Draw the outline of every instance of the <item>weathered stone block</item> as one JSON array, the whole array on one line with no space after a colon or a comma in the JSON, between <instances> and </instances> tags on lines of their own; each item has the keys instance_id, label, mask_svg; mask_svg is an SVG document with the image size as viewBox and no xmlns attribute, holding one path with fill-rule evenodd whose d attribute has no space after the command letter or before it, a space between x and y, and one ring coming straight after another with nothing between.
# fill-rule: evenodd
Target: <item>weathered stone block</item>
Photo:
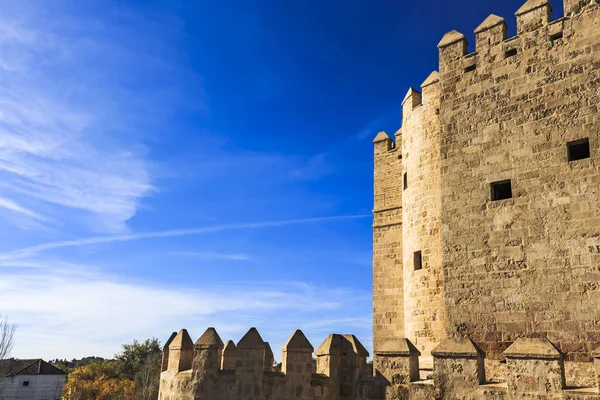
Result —
<instances>
[{"instance_id":1,"label":"weathered stone block","mask_svg":"<svg viewBox=\"0 0 600 400\"><path fill-rule=\"evenodd\" d=\"M600 348L599 348L595 350L593 354L595 370L596 384L599 391L600 393Z\"/></svg>"},{"instance_id":2,"label":"weathered stone block","mask_svg":"<svg viewBox=\"0 0 600 400\"><path fill-rule=\"evenodd\" d=\"M583 0L564 0L564 12L565 16L570 16L580 11L583 6L587 3L589 3L589 1Z\"/></svg>"},{"instance_id":3,"label":"weathered stone block","mask_svg":"<svg viewBox=\"0 0 600 400\"><path fill-rule=\"evenodd\" d=\"M378 374L379 381L386 386L386 392L385 399L388 400L409 398L410 389L408 385L412 382L419 380L419 357L421 354L407 338L400 339L390 339L383 343L375 352L374 368Z\"/></svg>"},{"instance_id":4,"label":"weathered stone block","mask_svg":"<svg viewBox=\"0 0 600 400\"><path fill-rule=\"evenodd\" d=\"M475 399L477 394L477 388L485 382L484 353L474 342L466 338L458 337L444 339L432 352L434 359L434 368L433 372L435 391L437 398L446 399Z\"/></svg>"},{"instance_id":5,"label":"weathered stone block","mask_svg":"<svg viewBox=\"0 0 600 400\"><path fill-rule=\"evenodd\" d=\"M565 387L565 379L563 359L562 355L547 339L537 338L522 338L517 340L503 353L507 360L508 382L508 392L512 399L536 398L541 399L555 399L562 398L562 392Z\"/></svg>"}]
</instances>

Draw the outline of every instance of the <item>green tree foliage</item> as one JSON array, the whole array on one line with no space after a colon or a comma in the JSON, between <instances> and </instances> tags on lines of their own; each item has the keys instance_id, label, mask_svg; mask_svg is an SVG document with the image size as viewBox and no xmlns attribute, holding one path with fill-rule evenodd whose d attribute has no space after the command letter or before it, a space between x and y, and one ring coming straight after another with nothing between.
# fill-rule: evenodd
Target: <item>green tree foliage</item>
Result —
<instances>
[{"instance_id":1,"label":"green tree foliage","mask_svg":"<svg viewBox=\"0 0 600 400\"><path fill-rule=\"evenodd\" d=\"M160 358L161 352L160 344L158 339L154 338L141 342L134 340L132 344L124 344L120 353L115 356L116 359L119 363L121 375L130 379L134 380L137 374L148 361L154 358Z\"/></svg>"},{"instance_id":2,"label":"green tree foliage","mask_svg":"<svg viewBox=\"0 0 600 400\"><path fill-rule=\"evenodd\" d=\"M142 342L135 341L131 344L127 344L123 345L122 352L116 355L116 359L119 364L121 376L125 377L134 381L139 400L153 400L158 398L158 394L161 368L161 351L160 342L155 337Z\"/></svg>"},{"instance_id":3,"label":"green tree foliage","mask_svg":"<svg viewBox=\"0 0 600 400\"><path fill-rule=\"evenodd\" d=\"M69 362L57 360L56 365L61 365L62 369L69 373L63 399L68 400L157 400L161 368L161 350L159 341L154 338L141 342L135 341L130 344L123 345L122 351L115 356L115 360L105 360L95 357L87 357L81 360Z\"/></svg>"}]
</instances>

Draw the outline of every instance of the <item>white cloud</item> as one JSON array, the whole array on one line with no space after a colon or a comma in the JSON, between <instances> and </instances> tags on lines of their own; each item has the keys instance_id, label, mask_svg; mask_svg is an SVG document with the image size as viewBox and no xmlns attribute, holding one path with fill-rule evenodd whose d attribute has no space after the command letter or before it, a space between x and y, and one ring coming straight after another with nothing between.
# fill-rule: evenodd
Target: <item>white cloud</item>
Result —
<instances>
[{"instance_id":1,"label":"white cloud","mask_svg":"<svg viewBox=\"0 0 600 400\"><path fill-rule=\"evenodd\" d=\"M11 200L6 198L0 197L0 207L11 211L17 213L23 214L27 216L31 217L35 219L42 219L42 217L30 210L22 206Z\"/></svg>"},{"instance_id":2,"label":"white cloud","mask_svg":"<svg viewBox=\"0 0 600 400\"><path fill-rule=\"evenodd\" d=\"M119 345L132 340L156 336L164 340L172 331L187 327L193 336L200 336L208 326L216 326L223 339L237 340L252 326L258 326L266 340L270 340L276 348L282 345L295 328L303 328L318 341L326 337L325 329L330 329L332 325L322 321L334 320L336 328L351 327L356 331L358 318L342 319L336 318L363 301L368 294L337 289L317 288L304 284L285 283L279 284L261 283L260 289L252 289L257 284L247 285L232 283L224 287L211 287L200 289L181 287L164 287L121 281L106 276L70 271L41 272L35 275L17 272L4 275L0 282L0 301L2 312L18 325L13 356L22 357L68 358L89 355L111 356L119 350ZM368 317L362 319L364 332L368 331ZM303 326L294 326L300 319Z\"/></svg>"},{"instance_id":3,"label":"white cloud","mask_svg":"<svg viewBox=\"0 0 600 400\"><path fill-rule=\"evenodd\" d=\"M6 212L19 212L23 219L59 221L67 214L70 222L75 221L85 224L94 230L112 232L125 230L125 223L136 213L141 199L153 190L147 161L134 133L137 128L128 114L127 103L133 96L119 84L119 71L114 69L108 77L101 70L130 49L115 47L113 53L101 54L105 57L104 64L90 65L88 58L98 57L106 44L100 39L86 37L83 29L65 15L54 15L43 9L43 3L25 1L11 4L1 1L0 29L0 192L4 195L0 205ZM27 207L22 205L22 199L27 202Z\"/></svg>"},{"instance_id":4,"label":"white cloud","mask_svg":"<svg viewBox=\"0 0 600 400\"><path fill-rule=\"evenodd\" d=\"M106 265L89 266L61 260L62 252L89 245L205 234L228 230L255 229L351 218L371 218L370 214L237 224L129 234L126 224L137 213L144 198L153 192L153 167L143 143L148 125L156 132L176 100L176 77L164 87L139 90L137 76L154 83L177 76L192 93L190 73L183 76L163 53L178 46L159 41L175 38L181 27L151 18L135 17L119 9L119 24L93 18L70 18L63 7L52 9L52 2L0 0L0 184L0 216L14 226L43 231L36 237L27 232L17 239L10 229L2 242L14 250L0 252L0 311L18 324L14 357L72 358L87 355L112 356L123 342L157 336L164 340L171 331L186 327L197 338L207 326L216 326L225 339L239 339L250 326L257 326L276 352L295 328L304 328L316 347L334 323L338 330L349 328L355 333L369 332L369 311L356 312L369 302L367 293L286 283L227 283L227 287L214 287L203 281L199 288L133 281L101 273ZM298 175L311 178L320 173L325 160L317 155ZM199 253L195 257L243 260L246 254ZM80 224L109 235L66 240L60 238L81 238ZM279 158L257 156L267 165L279 162ZM229 158L229 169L243 163L239 159ZM211 176L223 169L202 166Z\"/></svg>"}]
</instances>

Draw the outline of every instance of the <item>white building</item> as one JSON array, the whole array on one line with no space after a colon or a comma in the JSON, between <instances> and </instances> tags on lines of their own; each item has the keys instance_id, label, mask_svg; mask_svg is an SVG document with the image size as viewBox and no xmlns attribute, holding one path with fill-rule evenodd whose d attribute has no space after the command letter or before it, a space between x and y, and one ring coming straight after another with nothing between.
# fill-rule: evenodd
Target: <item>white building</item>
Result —
<instances>
[{"instance_id":1,"label":"white building","mask_svg":"<svg viewBox=\"0 0 600 400\"><path fill-rule=\"evenodd\" d=\"M66 378L66 374L57 368L40 359L30 359L26 360L14 359L9 359L5 360L0 360L0 400L59 400L61 399Z\"/></svg>"}]
</instances>

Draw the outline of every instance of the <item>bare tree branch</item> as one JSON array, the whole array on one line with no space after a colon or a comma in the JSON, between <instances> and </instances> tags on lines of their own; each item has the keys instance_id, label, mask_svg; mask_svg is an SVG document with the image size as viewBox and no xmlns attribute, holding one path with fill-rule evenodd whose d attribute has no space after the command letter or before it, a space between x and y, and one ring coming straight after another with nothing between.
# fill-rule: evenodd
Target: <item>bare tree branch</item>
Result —
<instances>
[{"instance_id":1,"label":"bare tree branch","mask_svg":"<svg viewBox=\"0 0 600 400\"><path fill-rule=\"evenodd\" d=\"M9 323L7 319L0 314L0 360L5 359L9 357L13 346L13 341L16 325Z\"/></svg>"}]
</instances>

